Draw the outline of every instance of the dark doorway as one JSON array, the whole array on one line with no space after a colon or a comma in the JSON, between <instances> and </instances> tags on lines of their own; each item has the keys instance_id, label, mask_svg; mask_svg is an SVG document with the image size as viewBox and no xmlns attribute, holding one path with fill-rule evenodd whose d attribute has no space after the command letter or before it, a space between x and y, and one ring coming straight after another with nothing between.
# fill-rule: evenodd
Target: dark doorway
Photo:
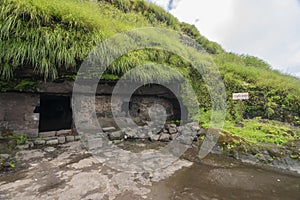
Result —
<instances>
[{"instance_id":1,"label":"dark doorway","mask_svg":"<svg viewBox=\"0 0 300 200\"><path fill-rule=\"evenodd\" d=\"M39 130L40 132L49 131L55 131L65 129L71 129L72 123L72 113L70 101L70 97L69 96L47 95L42 95L40 99L40 115Z\"/></svg>"}]
</instances>

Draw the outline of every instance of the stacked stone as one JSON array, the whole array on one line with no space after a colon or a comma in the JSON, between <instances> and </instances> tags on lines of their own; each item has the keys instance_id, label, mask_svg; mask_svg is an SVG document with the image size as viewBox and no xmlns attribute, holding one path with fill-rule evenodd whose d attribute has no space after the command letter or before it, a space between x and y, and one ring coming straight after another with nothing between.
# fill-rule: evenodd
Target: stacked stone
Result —
<instances>
[{"instance_id":1,"label":"stacked stone","mask_svg":"<svg viewBox=\"0 0 300 200\"><path fill-rule=\"evenodd\" d=\"M189 144L194 141L196 137L206 134L205 130L197 123L193 122L194 123L190 123L180 126L175 125L177 124L166 124L162 129L158 126L154 126L152 123L148 123L148 124L142 127L134 128L126 128L119 131L113 131L113 127L109 127L110 131L106 131L103 129L107 133L108 137L111 141L120 140L129 140L140 139L145 140L147 139L152 141L169 142L173 140L177 139L184 143Z\"/></svg>"},{"instance_id":2,"label":"stacked stone","mask_svg":"<svg viewBox=\"0 0 300 200\"><path fill-rule=\"evenodd\" d=\"M34 140L34 144L37 145L53 145L62 144L67 142L71 142L75 141L80 140L80 136L76 135L72 135L72 130L59 130L59 131L41 132L40 131L39 136L38 138Z\"/></svg>"}]
</instances>

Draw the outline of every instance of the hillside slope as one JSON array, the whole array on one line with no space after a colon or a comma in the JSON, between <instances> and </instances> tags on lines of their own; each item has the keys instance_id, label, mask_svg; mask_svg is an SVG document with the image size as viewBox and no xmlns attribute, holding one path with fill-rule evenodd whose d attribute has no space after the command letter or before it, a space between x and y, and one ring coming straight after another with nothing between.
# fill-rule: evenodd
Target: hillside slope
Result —
<instances>
[{"instance_id":1,"label":"hillside slope","mask_svg":"<svg viewBox=\"0 0 300 200\"><path fill-rule=\"evenodd\" d=\"M237 103L231 100L231 93L236 92L249 92L251 99L243 103L243 118L253 118L258 117L287 122L296 125L300 125L300 80L280 73L271 69L269 65L257 58L245 55L237 55L225 52L220 45L209 41L193 26L179 21L161 8L141 0L103 0L96 3L85 0L1 0L0 5L0 43L2 51L0 53L0 78L1 91L37 91L36 85L37 81L49 81L63 77L74 77L82 61L97 43L118 33L142 27L160 27L182 32L197 41L211 56L223 77L227 92L228 120L239 121L240 119ZM190 80L199 98L201 110L205 112L210 110L211 102L205 85L199 74L195 73L190 64L176 55L160 50L139 50L122 57L114 62L106 75L101 78L108 79L117 79L132 68L145 62L166 64L184 73ZM162 71L162 77L167 74ZM143 73L138 78L143 79ZM32 73L36 74L33 78Z\"/></svg>"}]
</instances>

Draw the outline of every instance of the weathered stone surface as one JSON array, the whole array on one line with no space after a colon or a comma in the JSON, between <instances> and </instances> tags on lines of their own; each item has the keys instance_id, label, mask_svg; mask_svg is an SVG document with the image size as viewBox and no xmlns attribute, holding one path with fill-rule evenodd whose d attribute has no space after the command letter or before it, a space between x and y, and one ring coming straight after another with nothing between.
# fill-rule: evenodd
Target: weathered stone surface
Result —
<instances>
[{"instance_id":1,"label":"weathered stone surface","mask_svg":"<svg viewBox=\"0 0 300 200\"><path fill-rule=\"evenodd\" d=\"M36 145L45 145L46 141L44 140L35 140L34 143Z\"/></svg>"},{"instance_id":2,"label":"weathered stone surface","mask_svg":"<svg viewBox=\"0 0 300 200\"><path fill-rule=\"evenodd\" d=\"M61 137L57 137L59 145L60 144L62 144L66 142L66 140L65 136L59 136Z\"/></svg>"},{"instance_id":3,"label":"weathered stone surface","mask_svg":"<svg viewBox=\"0 0 300 200\"><path fill-rule=\"evenodd\" d=\"M106 127L101 129L105 132L112 132L116 130L116 128L114 127Z\"/></svg>"},{"instance_id":4,"label":"weathered stone surface","mask_svg":"<svg viewBox=\"0 0 300 200\"><path fill-rule=\"evenodd\" d=\"M36 136L37 131L39 123L35 116L39 115L32 112L39 103L39 95L35 94L13 93L0 93L0 128L3 127L13 130L18 133L35 133L29 136Z\"/></svg>"},{"instance_id":5,"label":"weathered stone surface","mask_svg":"<svg viewBox=\"0 0 300 200\"><path fill-rule=\"evenodd\" d=\"M66 141L69 142L73 142L75 139L75 137L73 136L66 136Z\"/></svg>"},{"instance_id":6,"label":"weathered stone surface","mask_svg":"<svg viewBox=\"0 0 300 200\"><path fill-rule=\"evenodd\" d=\"M62 130L56 131L56 135L58 136L65 135L69 135L73 132L69 129L65 130Z\"/></svg>"},{"instance_id":7,"label":"weathered stone surface","mask_svg":"<svg viewBox=\"0 0 300 200\"><path fill-rule=\"evenodd\" d=\"M44 150L45 152L50 153L54 152L56 149L57 148L51 147L46 147Z\"/></svg>"},{"instance_id":8,"label":"weathered stone surface","mask_svg":"<svg viewBox=\"0 0 300 200\"><path fill-rule=\"evenodd\" d=\"M49 145L57 145L58 143L58 139L52 139L54 140L50 140L46 141L46 144Z\"/></svg>"},{"instance_id":9,"label":"weathered stone surface","mask_svg":"<svg viewBox=\"0 0 300 200\"><path fill-rule=\"evenodd\" d=\"M185 135L181 135L176 139L178 139L180 143L187 145L191 145L194 139L195 138L189 135L191 134L188 133L183 134Z\"/></svg>"},{"instance_id":10,"label":"weathered stone surface","mask_svg":"<svg viewBox=\"0 0 300 200\"><path fill-rule=\"evenodd\" d=\"M124 132L120 131L114 131L116 132L112 132L108 133L108 136L110 140L120 140L124 139Z\"/></svg>"},{"instance_id":11,"label":"weathered stone surface","mask_svg":"<svg viewBox=\"0 0 300 200\"><path fill-rule=\"evenodd\" d=\"M45 138L50 137L55 137L56 133L56 131L51 131L49 132L41 132L39 133L39 137Z\"/></svg>"}]
</instances>

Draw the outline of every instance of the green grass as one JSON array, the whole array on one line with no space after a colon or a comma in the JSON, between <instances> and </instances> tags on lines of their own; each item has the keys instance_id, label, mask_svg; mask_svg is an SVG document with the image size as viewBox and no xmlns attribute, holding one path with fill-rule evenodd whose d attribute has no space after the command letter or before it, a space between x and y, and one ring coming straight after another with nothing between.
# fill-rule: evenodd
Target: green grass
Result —
<instances>
[{"instance_id":1,"label":"green grass","mask_svg":"<svg viewBox=\"0 0 300 200\"><path fill-rule=\"evenodd\" d=\"M238 136L242 138L251 143L257 144L258 143L266 143L279 145L283 145L288 142L300 138L300 129L291 127L288 125L281 122L275 121L269 121L267 120L262 123L258 119L254 119L250 120L243 120L244 127L239 127L230 121L226 121L223 128L225 132L226 131L230 133L234 136Z\"/></svg>"},{"instance_id":2,"label":"green grass","mask_svg":"<svg viewBox=\"0 0 300 200\"><path fill-rule=\"evenodd\" d=\"M174 16L155 5L142 0L104 0L97 3L85 0L3 0L0 3L0 48L6 51L0 51L0 83L1 91L39 91L35 86L38 81L29 82L22 77L24 68L32 68L35 74L34 79L42 79L47 81L62 77L74 76L83 60L98 43L118 33L143 27L160 27L179 31L191 37L211 55L201 58L205 67L212 66L213 61L220 71L225 83L227 94L227 106L228 110L227 119L233 123L240 118L236 103L230 99L233 92L250 92L250 99L243 102L244 117L254 118L259 116L266 119L289 122L300 127L300 80L271 69L269 65L260 59L251 56L239 55L225 52L220 45L208 40L199 33L195 26L179 22ZM181 73L191 84L197 96L202 115L208 115L212 105L209 93L209 89L202 76L185 59L170 52L154 49L145 49L131 52L115 60L102 78L106 80L116 80L137 66L156 63L157 66L153 66L147 70L140 68L129 75L133 80L146 82L151 79L163 80L170 82L179 78L177 73L169 72L158 66L165 65L169 66L177 72ZM183 49L177 38L161 34L152 36L163 44L167 44L179 52ZM195 104L196 100L191 98L188 91L182 97L185 104ZM205 80L211 82L215 81L212 75ZM183 52L187 57L194 52ZM185 85L182 89L185 93ZM150 70L152 74L146 73Z\"/></svg>"}]
</instances>

